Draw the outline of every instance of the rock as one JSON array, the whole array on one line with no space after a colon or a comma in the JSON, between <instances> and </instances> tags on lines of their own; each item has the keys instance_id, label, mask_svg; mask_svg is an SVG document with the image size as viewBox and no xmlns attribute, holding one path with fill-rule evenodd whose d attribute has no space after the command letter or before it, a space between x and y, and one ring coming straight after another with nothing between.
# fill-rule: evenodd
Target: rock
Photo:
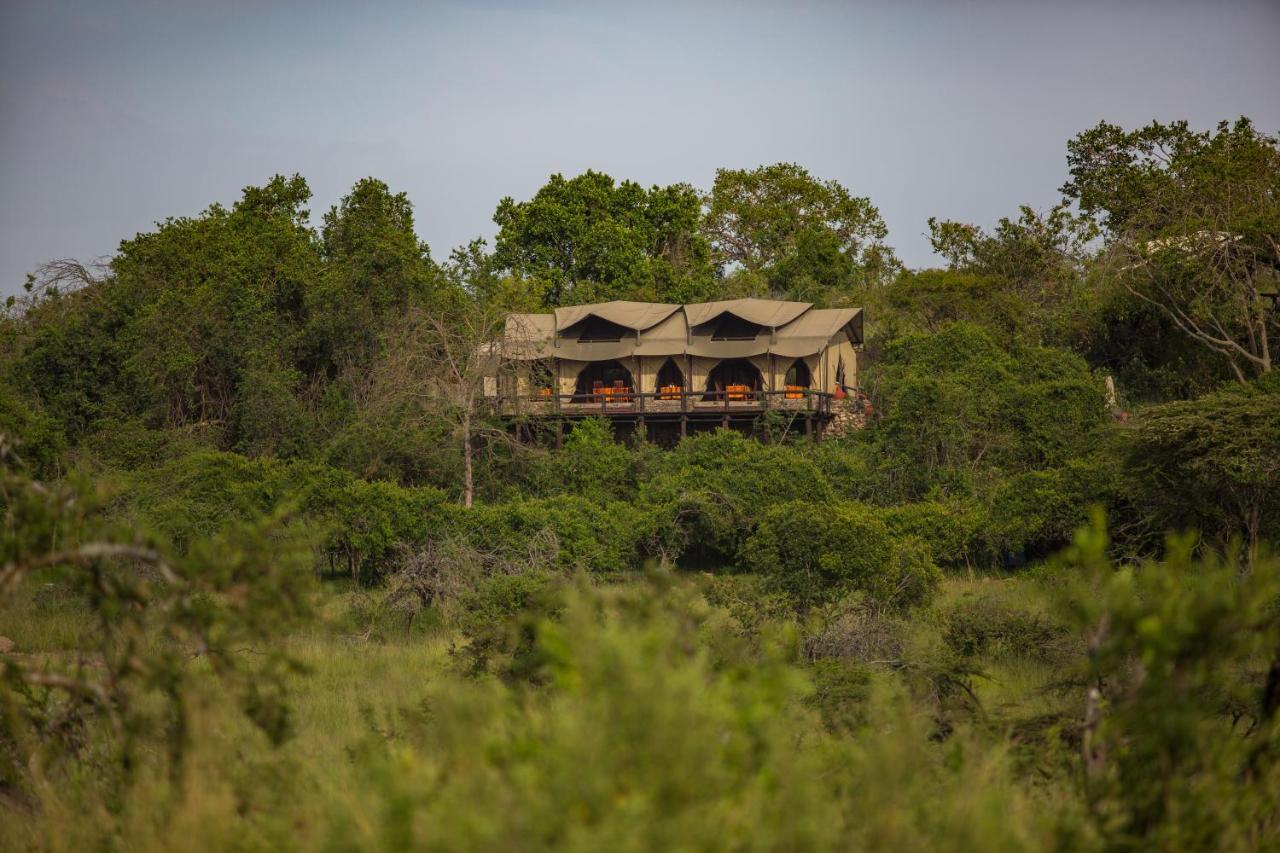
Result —
<instances>
[{"instance_id":1,"label":"rock","mask_svg":"<svg viewBox=\"0 0 1280 853\"><path fill-rule=\"evenodd\" d=\"M825 436L829 438L839 438L866 427L867 423L867 416L863 410L863 406L855 399L847 399L834 403L832 411L832 418L825 429Z\"/></svg>"},{"instance_id":2,"label":"rock","mask_svg":"<svg viewBox=\"0 0 1280 853\"><path fill-rule=\"evenodd\" d=\"M5 654L11 652L16 647L16 643L11 639L4 636L0 636L0 654Z\"/></svg>"}]
</instances>

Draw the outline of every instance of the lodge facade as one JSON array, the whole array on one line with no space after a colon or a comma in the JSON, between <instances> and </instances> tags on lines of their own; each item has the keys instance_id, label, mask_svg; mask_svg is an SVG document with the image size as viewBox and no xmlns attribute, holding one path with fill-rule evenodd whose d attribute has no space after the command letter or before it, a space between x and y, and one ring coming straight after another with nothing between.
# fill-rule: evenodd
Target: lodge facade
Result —
<instances>
[{"instance_id":1,"label":"lodge facade","mask_svg":"<svg viewBox=\"0 0 1280 853\"><path fill-rule=\"evenodd\" d=\"M485 393L503 413L518 418L556 418L562 421L601 415L621 426L635 427L649 437L683 435L692 429L737 425L747 428L767 412L779 411L806 433L819 438L841 404L858 398L858 357L863 341L863 312L857 308L818 309L808 303L757 299L678 305L619 301L560 308L551 313L508 315L502 339L489 348L491 370L485 381Z\"/></svg>"}]
</instances>

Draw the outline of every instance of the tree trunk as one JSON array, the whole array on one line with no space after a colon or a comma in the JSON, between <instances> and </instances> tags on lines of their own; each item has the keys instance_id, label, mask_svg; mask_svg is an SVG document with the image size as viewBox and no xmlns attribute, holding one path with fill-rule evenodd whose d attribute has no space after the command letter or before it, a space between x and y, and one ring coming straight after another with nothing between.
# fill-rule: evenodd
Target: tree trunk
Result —
<instances>
[{"instance_id":1,"label":"tree trunk","mask_svg":"<svg viewBox=\"0 0 1280 853\"><path fill-rule=\"evenodd\" d=\"M471 417L468 411L463 417L462 425L463 439L464 472L463 495L464 507L469 508L473 506L473 452L471 428Z\"/></svg>"}]
</instances>

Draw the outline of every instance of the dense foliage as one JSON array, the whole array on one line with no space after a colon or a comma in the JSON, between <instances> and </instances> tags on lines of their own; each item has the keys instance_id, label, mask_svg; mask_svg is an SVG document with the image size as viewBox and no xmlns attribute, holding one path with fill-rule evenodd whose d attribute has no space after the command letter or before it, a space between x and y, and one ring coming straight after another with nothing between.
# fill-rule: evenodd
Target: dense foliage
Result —
<instances>
[{"instance_id":1,"label":"dense foliage","mask_svg":"<svg viewBox=\"0 0 1280 853\"><path fill-rule=\"evenodd\" d=\"M989 229L938 217L929 225L945 269L901 270L872 201L792 164L720 170L707 194L683 184L648 188L596 172L552 178L528 200L499 202L493 251L479 239L437 261L416 234L410 200L376 179L363 179L312 228L305 180L287 176L124 241L105 268L51 261L0 318L0 849L228 848L443 849L1133 849L1265 849L1279 844L1280 700L1280 385L1273 367L1280 244L1277 141L1243 120L1200 134L1179 123L1127 131L1104 123L1069 142L1067 199L1044 213L1025 208ZM618 438L606 420L580 420L558 441L539 423L502 421L485 403L478 352L508 313L600 299L707 300L744 294L868 306L868 338L858 376L869 401L866 428L816 444L772 421L755 432L696 432L669 449Z\"/></svg>"}]
</instances>

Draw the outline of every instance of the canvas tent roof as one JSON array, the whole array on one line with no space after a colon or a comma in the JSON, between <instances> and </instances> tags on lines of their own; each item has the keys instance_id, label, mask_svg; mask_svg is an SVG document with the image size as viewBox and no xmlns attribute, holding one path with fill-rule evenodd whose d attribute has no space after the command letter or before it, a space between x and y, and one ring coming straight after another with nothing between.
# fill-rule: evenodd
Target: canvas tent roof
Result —
<instances>
[{"instance_id":1,"label":"canvas tent roof","mask_svg":"<svg viewBox=\"0 0 1280 853\"><path fill-rule=\"evenodd\" d=\"M822 351L843 329L860 324L861 308L814 309L809 303L743 299L685 305L627 302L613 302L559 309L553 314L512 314L507 317L504 346L510 359L523 360L554 357L578 361L598 361L640 356L694 355L721 358L746 357L770 353L791 358L809 356ZM714 340L706 330L690 335L691 331L727 312L763 327L753 340ZM593 315L638 332L617 341L580 341L564 331Z\"/></svg>"},{"instance_id":2,"label":"canvas tent roof","mask_svg":"<svg viewBox=\"0 0 1280 853\"><path fill-rule=\"evenodd\" d=\"M777 332L776 343L770 348L774 354L789 357L800 357L810 355L821 350L840 332L858 317L863 309L855 308L836 309L811 309Z\"/></svg>"},{"instance_id":3,"label":"canvas tent roof","mask_svg":"<svg viewBox=\"0 0 1280 853\"><path fill-rule=\"evenodd\" d=\"M562 331L589 317L594 316L627 328L638 331L644 331L658 324L680 309L681 305L624 301L612 301L603 303L557 308L554 314L556 329Z\"/></svg>"},{"instance_id":4,"label":"canvas tent roof","mask_svg":"<svg viewBox=\"0 0 1280 853\"><path fill-rule=\"evenodd\" d=\"M770 300L755 298L743 298L739 299L684 305L684 311L690 326L697 326L715 319L725 313L730 313L749 322L771 328L783 327L812 308L810 303Z\"/></svg>"}]
</instances>

